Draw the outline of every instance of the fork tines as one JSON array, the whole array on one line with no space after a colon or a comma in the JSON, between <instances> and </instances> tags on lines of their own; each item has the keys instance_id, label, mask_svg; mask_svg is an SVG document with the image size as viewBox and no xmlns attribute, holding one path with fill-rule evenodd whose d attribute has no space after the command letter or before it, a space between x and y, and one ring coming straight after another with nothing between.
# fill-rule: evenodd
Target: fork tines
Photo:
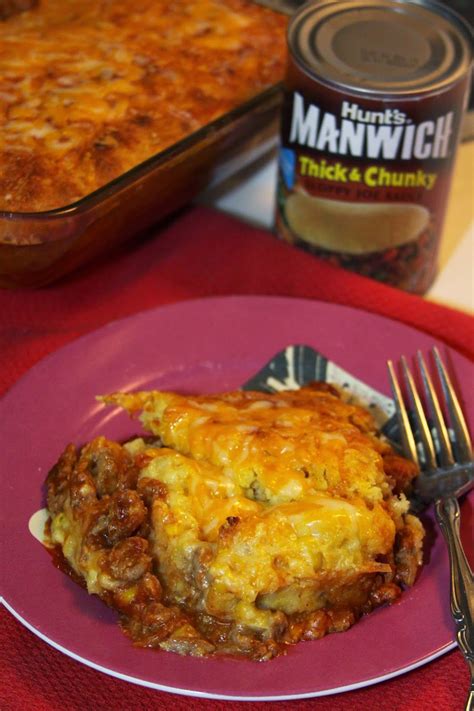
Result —
<instances>
[{"instance_id":1,"label":"fork tines","mask_svg":"<svg viewBox=\"0 0 474 711\"><path fill-rule=\"evenodd\" d=\"M403 355L401 359L401 368L410 404L409 411L413 417L418 440L422 448L418 452L410 421L410 416L405 405L401 388L392 361L388 361L388 369L397 413L401 426L402 445L405 454L416 462L420 468L429 471L439 468L446 468L472 461L472 447L467 426L455 391L437 348L433 348L432 353L441 386L444 403L448 416L448 422L446 423L442 408L425 361L421 352L417 352L417 367L423 387L428 417L426 414L407 360ZM451 427L452 439L448 428Z\"/></svg>"}]
</instances>

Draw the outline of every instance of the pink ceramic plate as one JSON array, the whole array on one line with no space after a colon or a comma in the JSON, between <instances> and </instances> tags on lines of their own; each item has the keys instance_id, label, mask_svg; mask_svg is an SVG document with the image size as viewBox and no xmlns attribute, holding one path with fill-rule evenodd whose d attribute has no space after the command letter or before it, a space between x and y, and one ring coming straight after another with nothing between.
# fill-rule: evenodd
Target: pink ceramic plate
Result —
<instances>
[{"instance_id":1,"label":"pink ceramic plate","mask_svg":"<svg viewBox=\"0 0 474 711\"><path fill-rule=\"evenodd\" d=\"M3 475L0 486L0 512L3 518L5 548L0 589L5 606L34 633L64 653L92 667L122 679L150 687L195 696L237 699L282 699L317 696L357 688L393 677L434 659L454 646L454 630L449 611L448 590L448 561L442 538L428 516L430 544L426 563L416 585L394 606L377 610L346 632L292 647L287 655L266 663L229 659L192 659L164 652L134 648L120 631L114 613L55 569L48 554L27 530L31 514L44 506L43 480L67 442L81 443L97 434L120 438L133 434L137 428L125 415L98 405L94 395L115 390L153 387L189 391L216 391L239 387L287 344L304 343L324 353L331 360L379 390L388 394L385 360L439 345L463 389L465 408L472 431L474 423L473 364L425 334L393 321L347 307L294 299L258 297L229 297L185 302L153 310L111 324L75 342L41 361L9 391L0 403L0 450L4 455ZM462 504L465 527L472 525L473 498Z\"/></svg>"}]
</instances>

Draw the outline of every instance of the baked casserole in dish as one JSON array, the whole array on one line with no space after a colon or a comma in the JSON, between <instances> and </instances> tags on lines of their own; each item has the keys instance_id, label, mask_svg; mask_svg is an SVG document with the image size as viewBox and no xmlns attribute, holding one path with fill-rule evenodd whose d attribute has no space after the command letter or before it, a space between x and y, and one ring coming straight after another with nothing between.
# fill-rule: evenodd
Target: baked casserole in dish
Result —
<instances>
[{"instance_id":1,"label":"baked casserole in dish","mask_svg":"<svg viewBox=\"0 0 474 711\"><path fill-rule=\"evenodd\" d=\"M124 238L143 229L188 200L212 180L216 167L260 144L276 117L279 98L277 89L284 72L286 17L245 0L195 0L167 3L160 0L41 0L36 7L0 22L0 259L0 281L24 284L49 281ZM23 259L30 260L27 268L21 270L21 253L7 248L23 246Z\"/></svg>"},{"instance_id":2,"label":"baked casserole in dish","mask_svg":"<svg viewBox=\"0 0 474 711\"><path fill-rule=\"evenodd\" d=\"M417 471L413 463L399 456L377 432L369 411L344 401L331 385L316 383L297 390L272 394L253 391L236 391L219 395L191 396L156 391L113 394L102 399L108 404L120 406L139 419L149 435L120 444L99 437L79 450L70 444L47 478L50 542L64 558L63 563L88 589L120 612L122 630L138 645L194 655L235 654L265 661L285 651L290 645L348 629L365 613L398 599L404 587L413 584L422 561L423 526L409 510L406 494Z\"/></svg>"}]
</instances>

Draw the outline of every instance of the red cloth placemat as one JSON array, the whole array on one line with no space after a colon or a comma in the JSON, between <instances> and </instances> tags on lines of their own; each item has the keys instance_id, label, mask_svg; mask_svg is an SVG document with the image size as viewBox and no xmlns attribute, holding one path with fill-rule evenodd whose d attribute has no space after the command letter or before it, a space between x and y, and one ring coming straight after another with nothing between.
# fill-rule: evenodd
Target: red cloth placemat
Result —
<instances>
[{"instance_id":1,"label":"red cloth placemat","mask_svg":"<svg viewBox=\"0 0 474 711\"><path fill-rule=\"evenodd\" d=\"M57 284L41 290L0 291L0 394L39 359L77 337L108 322L161 304L212 295L241 294L260 294L305 297L355 306L402 321L441 339L470 358L474 358L474 318L339 269L278 241L273 236L217 212L203 208L191 208L156 231L152 238L131 246ZM255 710L277 707L281 709L358 710L368 709L457 711L462 709L469 682L467 667L457 650L419 669L379 685L339 695L306 700L264 703L191 699L142 688L111 678L87 668L61 654L36 638L1 608L0 613L0 710L5 711L34 711L106 709L201 709Z\"/></svg>"}]
</instances>

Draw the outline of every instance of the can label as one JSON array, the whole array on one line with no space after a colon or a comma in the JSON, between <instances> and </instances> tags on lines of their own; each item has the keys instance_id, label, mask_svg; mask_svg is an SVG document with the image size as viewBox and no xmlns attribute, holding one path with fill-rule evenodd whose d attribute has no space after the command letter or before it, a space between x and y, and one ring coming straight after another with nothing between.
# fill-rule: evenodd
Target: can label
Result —
<instances>
[{"instance_id":1,"label":"can label","mask_svg":"<svg viewBox=\"0 0 474 711\"><path fill-rule=\"evenodd\" d=\"M284 96L277 196L277 231L281 237L341 266L413 292L424 293L436 274L436 259L457 143L467 82L463 80L446 91L426 97L375 99L344 93L290 69Z\"/></svg>"}]
</instances>

